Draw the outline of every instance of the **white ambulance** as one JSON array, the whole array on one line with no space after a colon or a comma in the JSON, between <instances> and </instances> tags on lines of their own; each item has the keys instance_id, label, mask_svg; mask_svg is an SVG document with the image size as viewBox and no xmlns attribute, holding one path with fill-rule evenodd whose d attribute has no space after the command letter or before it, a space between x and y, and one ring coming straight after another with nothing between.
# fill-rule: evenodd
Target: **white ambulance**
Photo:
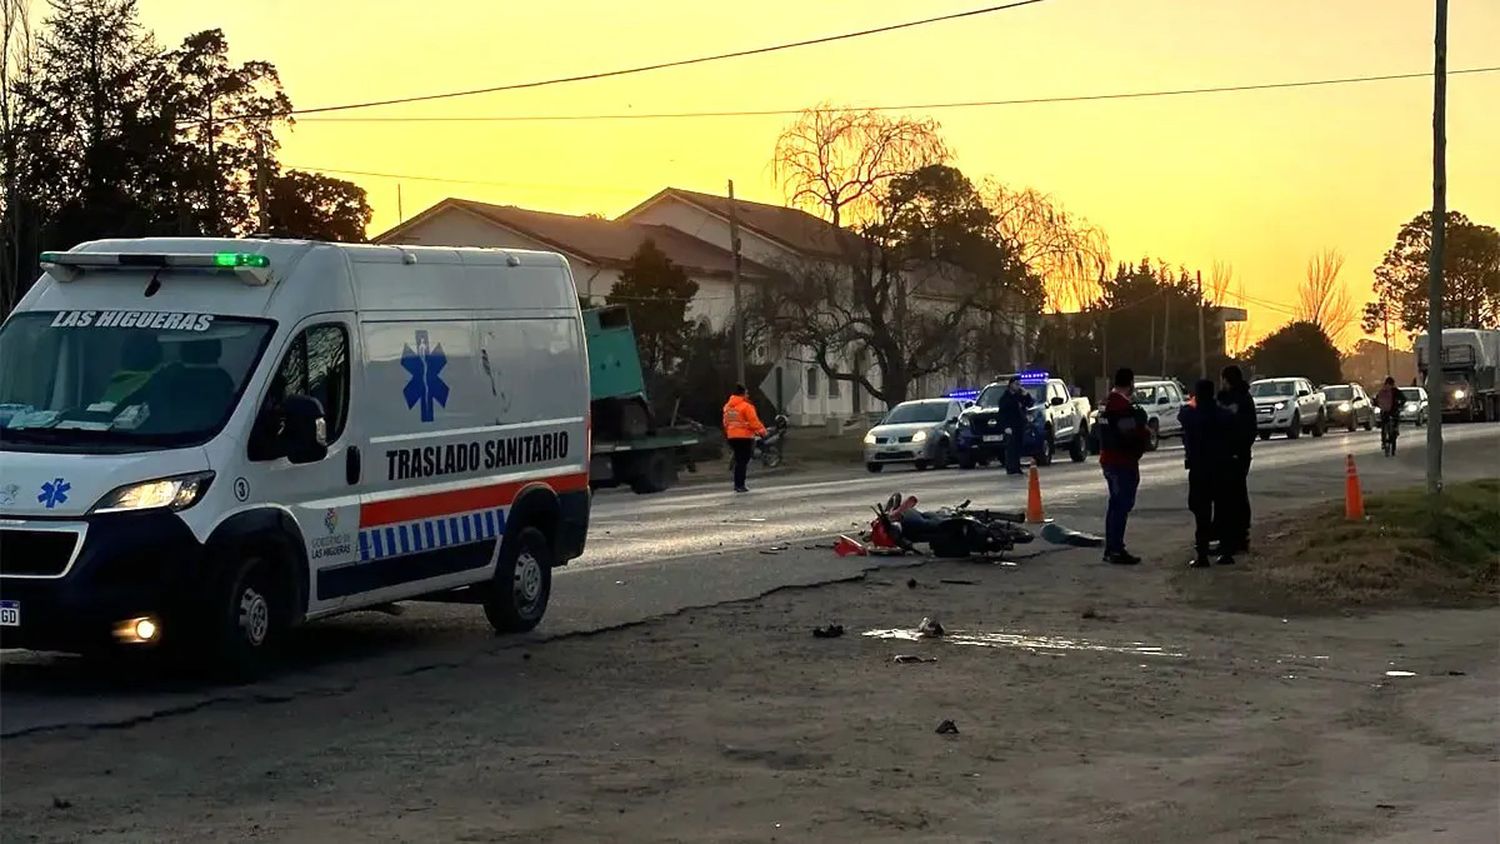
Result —
<instances>
[{"instance_id":1,"label":"white ambulance","mask_svg":"<svg viewBox=\"0 0 1500 844\"><path fill-rule=\"evenodd\" d=\"M0 645L83 652L119 644L188 647L235 671L256 667L288 628L305 620L417 598L481 603L497 631L527 631L540 622L549 600L552 568L582 554L588 525L589 393L585 341L573 278L562 256L526 251L353 245L275 240L145 239L100 241L41 256L44 274L0 328Z\"/></svg>"}]
</instances>

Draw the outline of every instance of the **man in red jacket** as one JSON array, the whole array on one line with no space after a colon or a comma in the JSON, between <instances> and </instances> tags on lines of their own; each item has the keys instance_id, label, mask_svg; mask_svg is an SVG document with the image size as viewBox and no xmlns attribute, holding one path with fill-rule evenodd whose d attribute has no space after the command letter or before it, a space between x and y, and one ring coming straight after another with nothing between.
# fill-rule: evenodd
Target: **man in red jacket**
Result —
<instances>
[{"instance_id":1,"label":"man in red jacket","mask_svg":"<svg viewBox=\"0 0 1500 844\"><path fill-rule=\"evenodd\" d=\"M1115 374L1114 387L1107 398L1100 420L1102 424L1100 435L1101 447L1100 462L1107 485L1109 496L1106 516L1104 561L1120 565L1137 565L1141 560L1125 549L1125 531L1129 514L1134 507L1140 479L1139 462L1147 447L1149 436L1146 414L1133 400L1134 374L1130 368L1122 368Z\"/></svg>"}]
</instances>

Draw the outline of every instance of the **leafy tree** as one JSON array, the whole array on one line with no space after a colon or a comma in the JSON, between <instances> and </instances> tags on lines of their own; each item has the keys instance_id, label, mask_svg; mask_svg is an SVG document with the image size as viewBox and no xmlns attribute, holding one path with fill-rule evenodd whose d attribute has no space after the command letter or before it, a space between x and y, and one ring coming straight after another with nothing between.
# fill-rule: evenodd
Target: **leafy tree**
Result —
<instances>
[{"instance_id":1,"label":"leafy tree","mask_svg":"<svg viewBox=\"0 0 1500 844\"><path fill-rule=\"evenodd\" d=\"M275 236L339 242L362 242L372 213L363 189L349 182L313 173L291 170L277 177L270 183L263 233Z\"/></svg>"},{"instance_id":2,"label":"leafy tree","mask_svg":"<svg viewBox=\"0 0 1500 844\"><path fill-rule=\"evenodd\" d=\"M687 318L687 307L700 286L688 277L685 270L673 263L650 238L642 242L621 272L620 278L606 298L607 304L623 304L629 308L643 367L654 372L665 372L681 358L693 324Z\"/></svg>"},{"instance_id":3,"label":"leafy tree","mask_svg":"<svg viewBox=\"0 0 1500 844\"><path fill-rule=\"evenodd\" d=\"M1443 315L1444 327L1492 328L1500 325L1500 233L1493 227L1473 222L1456 210L1447 213L1445 229ZM1374 271L1376 300L1404 330L1410 333L1425 331L1428 317L1428 267L1432 234L1432 212L1424 212L1402 227L1394 244ZM1366 326L1374 323L1378 310L1367 312Z\"/></svg>"},{"instance_id":4,"label":"leafy tree","mask_svg":"<svg viewBox=\"0 0 1500 844\"><path fill-rule=\"evenodd\" d=\"M1311 322L1298 320L1290 322L1250 348L1246 356L1257 378L1303 376L1318 384L1335 383L1342 380L1341 357L1337 348L1325 332L1317 325Z\"/></svg>"},{"instance_id":5,"label":"leafy tree","mask_svg":"<svg viewBox=\"0 0 1500 844\"><path fill-rule=\"evenodd\" d=\"M281 233L359 241L370 215L361 190L351 184L308 174L280 174L275 130L289 125L290 106L274 66L264 62L231 63L224 33L214 29L190 35L177 49L163 51L140 23L135 0L48 0L49 16L33 35L27 0L0 0L0 162L4 183L0 224L4 237L0 276L0 315L8 312L37 276L36 258L42 250L70 248L82 241L104 237L246 235L265 223Z\"/></svg>"},{"instance_id":6,"label":"leafy tree","mask_svg":"<svg viewBox=\"0 0 1500 844\"><path fill-rule=\"evenodd\" d=\"M256 60L237 65L229 62L227 38L217 28L189 35L179 48L162 55L151 93L162 125L175 130L169 144L158 159L155 186L162 192L154 199L170 219L161 221L159 228L185 235L234 236L256 231L257 179L269 179L274 172L274 155L278 145L273 129L285 119L268 115L284 115L291 107L274 65Z\"/></svg>"},{"instance_id":7,"label":"leafy tree","mask_svg":"<svg viewBox=\"0 0 1500 844\"><path fill-rule=\"evenodd\" d=\"M846 233L843 259L802 261L786 267L783 281L769 284L757 303L757 319L771 325L770 335L797 347L831 379L856 383L877 399L892 404L905 400L914 384L925 377L974 367L978 351L1004 345L1001 334L984 332L984 315L1000 312L1024 299L1039 307L1040 289L998 241L994 216L973 184L956 168L932 164L887 180L869 222L860 228L858 237ZM873 379L855 360L870 360L879 376Z\"/></svg>"}]
</instances>

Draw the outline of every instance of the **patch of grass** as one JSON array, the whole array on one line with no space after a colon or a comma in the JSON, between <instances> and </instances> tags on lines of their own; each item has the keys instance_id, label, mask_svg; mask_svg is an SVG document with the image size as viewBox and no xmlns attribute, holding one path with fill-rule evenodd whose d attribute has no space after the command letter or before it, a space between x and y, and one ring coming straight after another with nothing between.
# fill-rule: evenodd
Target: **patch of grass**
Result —
<instances>
[{"instance_id":1,"label":"patch of grass","mask_svg":"<svg viewBox=\"0 0 1500 844\"><path fill-rule=\"evenodd\" d=\"M1421 488L1371 496L1366 503L1366 521L1345 522L1342 504L1315 508L1279 520L1256 533L1256 555L1235 571L1179 573L1174 583L1195 602L1229 610L1278 614L1358 611L1407 606L1467 607L1493 605L1500 596L1500 478L1450 485L1439 499L1430 499Z\"/></svg>"}]
</instances>

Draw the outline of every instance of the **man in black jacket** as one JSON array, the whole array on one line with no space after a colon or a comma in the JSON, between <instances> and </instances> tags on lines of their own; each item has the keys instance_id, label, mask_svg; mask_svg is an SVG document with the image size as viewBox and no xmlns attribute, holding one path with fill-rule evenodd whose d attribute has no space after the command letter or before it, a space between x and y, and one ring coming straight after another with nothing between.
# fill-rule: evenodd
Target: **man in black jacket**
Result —
<instances>
[{"instance_id":1,"label":"man in black jacket","mask_svg":"<svg viewBox=\"0 0 1500 844\"><path fill-rule=\"evenodd\" d=\"M1191 565L1195 568L1209 568L1209 545L1216 527L1216 509L1222 508L1224 498L1222 490L1232 462L1235 437L1234 417L1230 410L1217 402L1215 385L1211 380L1203 379L1196 383L1191 404L1180 411L1186 468L1188 472L1188 505L1195 518L1195 556ZM1232 557L1224 557L1223 562L1232 562Z\"/></svg>"},{"instance_id":2,"label":"man in black jacket","mask_svg":"<svg viewBox=\"0 0 1500 844\"><path fill-rule=\"evenodd\" d=\"M1233 419L1230 443L1230 459L1223 483L1220 487L1222 498L1216 507L1218 524L1216 530L1220 543L1220 563L1233 563L1233 554L1248 551L1251 514L1247 483L1251 462L1251 451L1257 435L1257 422L1255 406L1242 372L1238 366L1230 365L1223 369L1224 388L1219 395L1219 402L1229 410Z\"/></svg>"},{"instance_id":3,"label":"man in black jacket","mask_svg":"<svg viewBox=\"0 0 1500 844\"><path fill-rule=\"evenodd\" d=\"M1009 475L1021 475L1022 471L1020 463L1026 428L1029 426L1028 412L1034 403L1032 396L1022 388L1017 377L1011 377L1004 392L998 402L998 408L1001 424L1005 431L1005 460L1006 470Z\"/></svg>"}]
</instances>

